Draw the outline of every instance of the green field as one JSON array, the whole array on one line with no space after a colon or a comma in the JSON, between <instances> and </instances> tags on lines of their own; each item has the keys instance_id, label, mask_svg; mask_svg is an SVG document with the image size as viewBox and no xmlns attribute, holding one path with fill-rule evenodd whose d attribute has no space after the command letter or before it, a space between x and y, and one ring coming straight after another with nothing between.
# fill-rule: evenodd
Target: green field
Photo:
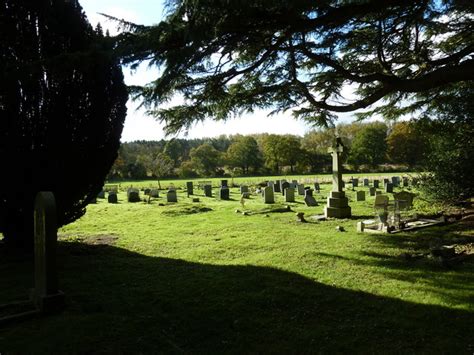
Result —
<instances>
[{"instance_id":1,"label":"green field","mask_svg":"<svg viewBox=\"0 0 474 355\"><path fill-rule=\"evenodd\" d=\"M472 247L474 240L472 225L461 223L390 235L356 233L356 222L374 217L373 196L362 202L353 201L352 191L347 191L353 214L352 219L321 221L310 220L309 216L321 214L331 185L323 184L321 194L314 194L321 206L308 208L300 195L295 203L284 203L281 194L276 193L276 204L265 205L260 195L253 195L242 209L238 188L232 188L230 202L204 197L202 190L195 189L195 196L201 200L193 203L182 189L178 189L178 204L166 204L165 191L150 202L127 203L124 189L129 186L142 187L157 184L153 181L120 183L119 204L110 204L102 199L89 206L85 217L60 229L59 261L61 289L66 293L66 309L62 314L6 326L0 329L0 353L315 353L474 353L474 261L470 257L463 263L450 267L427 255L432 244L456 245L460 248ZM25 296L32 283L32 266L27 257L7 254L1 247L0 303L5 303ZM414 208L422 213L432 213L438 209L421 198ZM234 184L278 178L234 178ZM179 188L184 186L186 180L161 182L163 187L173 184ZM310 222L297 222L296 212L304 212ZM273 212L284 209L288 204L293 212ZM330 180L327 175L317 177L321 181ZM336 226L343 226L345 232L336 231ZM415 259L406 255L423 255ZM315 177L305 176L309 183Z\"/></svg>"}]
</instances>

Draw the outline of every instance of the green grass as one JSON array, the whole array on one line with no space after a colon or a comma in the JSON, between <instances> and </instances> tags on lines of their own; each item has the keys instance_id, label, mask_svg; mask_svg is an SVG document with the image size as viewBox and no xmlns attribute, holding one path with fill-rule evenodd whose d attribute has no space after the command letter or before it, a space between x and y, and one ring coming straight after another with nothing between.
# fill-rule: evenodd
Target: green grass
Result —
<instances>
[{"instance_id":1,"label":"green grass","mask_svg":"<svg viewBox=\"0 0 474 355\"><path fill-rule=\"evenodd\" d=\"M101 200L90 206L84 217L60 230L59 260L61 289L67 294L67 305L63 314L23 322L0 329L0 353L298 353L307 352L406 353L472 353L474 349L474 265L472 259L453 268L443 267L437 260L428 258L406 260L404 253L427 252L432 242L464 245L474 242L472 228L457 224L392 235L356 234L356 221L373 217L373 196L362 202L350 201L354 217L350 219L303 223L297 222L295 213L321 214L330 185L322 185L324 191L316 196L320 207L306 207L301 197L289 204L294 212L282 213L268 211L286 206L278 193L275 205L264 205L260 196L254 196L244 205L250 216L234 212L242 209L237 188L231 190L231 202L204 197L201 190L194 191L201 202L193 203L178 189L178 204L167 204L163 197L148 203L127 203L125 192L119 192L119 204L113 205ZM0 302L8 302L25 295L32 282L32 267L27 258L2 254L0 290ZM146 186L151 182L129 182L135 186ZM336 226L343 226L347 232L336 232Z\"/></svg>"}]
</instances>

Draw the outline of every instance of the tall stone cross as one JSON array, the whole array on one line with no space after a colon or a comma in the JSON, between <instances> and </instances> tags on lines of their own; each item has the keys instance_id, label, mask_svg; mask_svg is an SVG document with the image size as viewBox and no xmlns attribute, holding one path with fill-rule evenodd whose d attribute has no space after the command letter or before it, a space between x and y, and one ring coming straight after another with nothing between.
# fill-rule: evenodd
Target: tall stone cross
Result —
<instances>
[{"instance_id":1,"label":"tall stone cross","mask_svg":"<svg viewBox=\"0 0 474 355\"><path fill-rule=\"evenodd\" d=\"M335 146L329 148L328 151L332 156L332 160L333 164L332 168L333 172L332 180L333 182L332 191L341 192L343 191L342 170L342 165L340 156L344 149L341 138L337 136Z\"/></svg>"}]
</instances>

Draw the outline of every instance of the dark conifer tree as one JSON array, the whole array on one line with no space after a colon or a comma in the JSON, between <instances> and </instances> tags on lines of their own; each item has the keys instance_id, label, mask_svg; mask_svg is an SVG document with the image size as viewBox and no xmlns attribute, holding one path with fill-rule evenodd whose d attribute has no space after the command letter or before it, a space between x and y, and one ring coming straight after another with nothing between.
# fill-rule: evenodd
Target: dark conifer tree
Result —
<instances>
[{"instance_id":1,"label":"dark conifer tree","mask_svg":"<svg viewBox=\"0 0 474 355\"><path fill-rule=\"evenodd\" d=\"M70 223L84 214L86 205L97 195L116 156L126 111L127 92L120 66L113 54L111 39L92 29L77 0L0 0L0 116L0 155L4 171L0 176L0 229L6 241L24 247L32 246L33 225L33 202L37 191L48 190L54 192L57 201L59 226Z\"/></svg>"}]
</instances>

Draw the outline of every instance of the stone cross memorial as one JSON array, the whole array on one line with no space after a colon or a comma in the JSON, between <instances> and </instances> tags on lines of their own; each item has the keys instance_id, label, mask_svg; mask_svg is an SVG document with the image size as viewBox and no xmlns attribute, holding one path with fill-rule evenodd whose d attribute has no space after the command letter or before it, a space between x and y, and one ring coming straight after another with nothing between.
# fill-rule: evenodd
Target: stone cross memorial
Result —
<instances>
[{"instance_id":1,"label":"stone cross memorial","mask_svg":"<svg viewBox=\"0 0 474 355\"><path fill-rule=\"evenodd\" d=\"M339 218L347 218L351 216L351 209L348 203L348 199L345 195L342 184L342 164L340 156L344 149L341 139L338 136L334 146L328 149L328 152L332 155L333 169L332 181L333 180L332 190L327 200L327 205L324 209L324 214L326 218L330 217Z\"/></svg>"},{"instance_id":2,"label":"stone cross memorial","mask_svg":"<svg viewBox=\"0 0 474 355\"><path fill-rule=\"evenodd\" d=\"M64 307L64 295L58 288L58 283L56 259L57 235L57 215L55 198L53 192L38 192L35 199L34 220L34 238L35 260L35 286L31 294L33 302L39 311L43 313L51 313L59 311Z\"/></svg>"}]
</instances>

